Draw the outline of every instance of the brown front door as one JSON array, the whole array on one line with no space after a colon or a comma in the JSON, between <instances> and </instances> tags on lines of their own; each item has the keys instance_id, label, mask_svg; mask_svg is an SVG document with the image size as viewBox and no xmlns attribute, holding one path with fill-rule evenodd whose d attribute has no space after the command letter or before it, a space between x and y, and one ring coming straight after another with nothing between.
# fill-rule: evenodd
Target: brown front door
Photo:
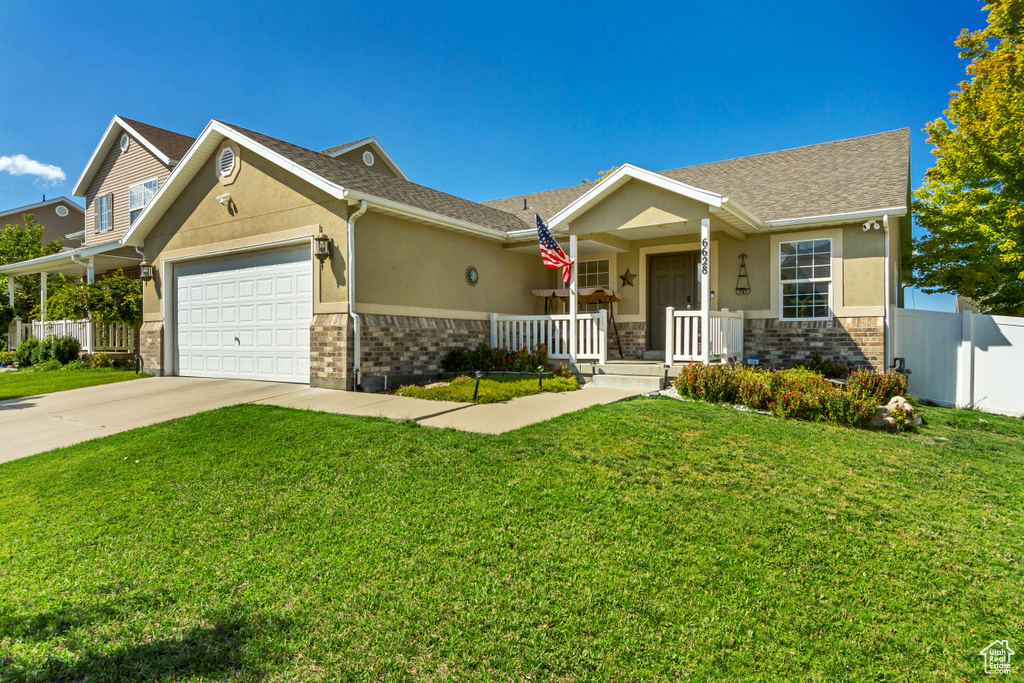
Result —
<instances>
[{"instance_id":1,"label":"brown front door","mask_svg":"<svg viewBox=\"0 0 1024 683\"><path fill-rule=\"evenodd\" d=\"M652 350L664 350L665 338L665 307L672 306L678 310L699 309L699 289L696 285L696 273L697 251L649 256L648 267L649 276L647 322L648 348Z\"/></svg>"}]
</instances>

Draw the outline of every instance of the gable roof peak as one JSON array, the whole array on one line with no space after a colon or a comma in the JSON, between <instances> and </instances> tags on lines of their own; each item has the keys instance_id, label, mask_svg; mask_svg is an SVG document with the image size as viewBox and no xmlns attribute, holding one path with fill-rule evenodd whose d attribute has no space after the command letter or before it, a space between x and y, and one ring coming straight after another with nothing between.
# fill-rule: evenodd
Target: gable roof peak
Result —
<instances>
[{"instance_id":1,"label":"gable roof peak","mask_svg":"<svg viewBox=\"0 0 1024 683\"><path fill-rule=\"evenodd\" d=\"M74 187L72 195L84 197L89 185L113 146L123 132L130 134L163 164L169 168L182 159L194 142L194 138L138 121L114 115Z\"/></svg>"}]
</instances>

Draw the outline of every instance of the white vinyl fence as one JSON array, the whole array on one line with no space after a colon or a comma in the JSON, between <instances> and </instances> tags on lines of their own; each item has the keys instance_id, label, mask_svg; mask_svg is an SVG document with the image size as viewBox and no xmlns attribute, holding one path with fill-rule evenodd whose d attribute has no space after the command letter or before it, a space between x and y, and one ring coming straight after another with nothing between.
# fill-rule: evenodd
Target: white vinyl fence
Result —
<instances>
[{"instance_id":1,"label":"white vinyl fence","mask_svg":"<svg viewBox=\"0 0 1024 683\"><path fill-rule=\"evenodd\" d=\"M973 406L989 412L1018 416L1024 415L1024 318L904 309L896 309L893 321L894 356L905 358L909 371L909 391L912 395L944 405Z\"/></svg>"}]
</instances>

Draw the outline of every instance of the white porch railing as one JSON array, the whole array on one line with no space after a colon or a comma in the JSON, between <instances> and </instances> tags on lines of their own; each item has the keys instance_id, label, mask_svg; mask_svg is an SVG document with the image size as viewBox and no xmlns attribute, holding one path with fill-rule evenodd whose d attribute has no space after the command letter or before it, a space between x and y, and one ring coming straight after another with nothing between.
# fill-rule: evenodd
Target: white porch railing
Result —
<instances>
[{"instance_id":1,"label":"white porch railing","mask_svg":"<svg viewBox=\"0 0 1024 683\"><path fill-rule=\"evenodd\" d=\"M707 359L704 355L701 310L676 310L671 307L666 307L666 358L671 362L691 362L721 360L743 357L743 311L730 312L727 308L720 311L709 311L708 350Z\"/></svg>"},{"instance_id":2,"label":"white porch railing","mask_svg":"<svg viewBox=\"0 0 1024 683\"><path fill-rule=\"evenodd\" d=\"M549 358L573 360L595 360L603 365L607 359L607 310L597 312L576 314L576 353L571 348L571 315L504 316L491 314L491 347L514 351L525 348L531 349L538 344L546 344Z\"/></svg>"},{"instance_id":3,"label":"white porch railing","mask_svg":"<svg viewBox=\"0 0 1024 683\"><path fill-rule=\"evenodd\" d=\"M28 330L28 336L22 331L22 338L29 336L41 340L51 336L71 336L77 339L83 351L96 352L132 352L132 330L123 324L105 324L87 319L71 320L32 321L30 325L21 324L22 330Z\"/></svg>"},{"instance_id":4,"label":"white porch railing","mask_svg":"<svg viewBox=\"0 0 1024 683\"><path fill-rule=\"evenodd\" d=\"M720 311L710 311L710 325L709 336L711 359L719 358L727 361L731 358L736 358L742 360L744 352L743 347L743 310L731 312L727 308Z\"/></svg>"}]
</instances>

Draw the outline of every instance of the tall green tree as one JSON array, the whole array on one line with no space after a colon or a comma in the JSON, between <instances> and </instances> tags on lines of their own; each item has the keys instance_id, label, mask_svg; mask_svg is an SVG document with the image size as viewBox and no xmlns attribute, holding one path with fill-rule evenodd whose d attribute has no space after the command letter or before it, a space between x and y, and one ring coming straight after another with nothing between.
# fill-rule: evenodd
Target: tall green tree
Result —
<instances>
[{"instance_id":1,"label":"tall green tree","mask_svg":"<svg viewBox=\"0 0 1024 683\"><path fill-rule=\"evenodd\" d=\"M6 225L0 233L0 266L49 255L60 252L63 246L63 239L56 239L44 244L44 227L37 223L33 214L23 214L23 225ZM16 280L17 288L14 308L17 315L27 321L33 308L38 307L40 299L41 279L38 275L18 276ZM62 276L48 278L48 294L58 291L67 280ZM0 297L7 303L7 276L0 275Z\"/></svg>"},{"instance_id":2,"label":"tall green tree","mask_svg":"<svg viewBox=\"0 0 1024 683\"><path fill-rule=\"evenodd\" d=\"M955 43L962 59L969 59L967 77L951 95L950 105L942 117L925 126L937 162L926 174L923 185L914 192L914 211L928 235L915 241L915 252L906 259L911 270L910 283L929 293L944 292L972 298L985 313L1024 315L1024 108L1024 0L991 0L985 7L989 14L986 28L974 32L962 31Z\"/></svg>"}]
</instances>

